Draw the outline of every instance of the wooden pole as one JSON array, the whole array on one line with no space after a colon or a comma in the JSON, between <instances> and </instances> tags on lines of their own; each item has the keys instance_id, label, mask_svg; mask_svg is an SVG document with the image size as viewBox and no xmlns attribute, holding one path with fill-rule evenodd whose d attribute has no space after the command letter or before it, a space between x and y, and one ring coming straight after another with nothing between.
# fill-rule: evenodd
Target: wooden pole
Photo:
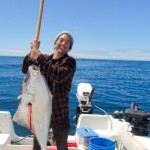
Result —
<instances>
[{"instance_id":1,"label":"wooden pole","mask_svg":"<svg viewBox=\"0 0 150 150\"><path fill-rule=\"evenodd\" d=\"M42 17L43 9L44 4L44 0L40 0L40 6L38 19L36 31L36 40L39 40L40 30Z\"/></svg>"}]
</instances>

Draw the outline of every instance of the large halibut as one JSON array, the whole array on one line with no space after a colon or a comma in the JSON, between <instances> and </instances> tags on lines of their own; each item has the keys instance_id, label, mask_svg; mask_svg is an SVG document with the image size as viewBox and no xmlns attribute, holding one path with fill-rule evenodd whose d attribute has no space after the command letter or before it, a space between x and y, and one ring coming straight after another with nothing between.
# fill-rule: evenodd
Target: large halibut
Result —
<instances>
[{"instance_id":1,"label":"large halibut","mask_svg":"<svg viewBox=\"0 0 150 150\"><path fill-rule=\"evenodd\" d=\"M31 130L32 132L36 137L40 145L42 150L47 150L46 144L47 145L48 134L50 123L51 116L52 112L52 96L49 89L44 77L41 73L40 70L40 68L34 65L30 65L32 66L29 66L28 71L23 81L22 87L21 94L19 97L20 101L18 108L14 116L13 115L13 120L17 123Z\"/></svg>"}]
</instances>

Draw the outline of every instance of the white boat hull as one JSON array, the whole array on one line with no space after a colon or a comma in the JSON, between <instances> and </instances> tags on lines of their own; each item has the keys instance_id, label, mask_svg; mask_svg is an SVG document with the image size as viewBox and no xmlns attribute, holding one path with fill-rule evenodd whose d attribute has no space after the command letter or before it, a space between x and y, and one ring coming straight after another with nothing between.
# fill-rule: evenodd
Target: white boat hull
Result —
<instances>
[{"instance_id":1,"label":"white boat hull","mask_svg":"<svg viewBox=\"0 0 150 150\"><path fill-rule=\"evenodd\" d=\"M133 134L132 134L129 123L125 122L125 120L114 119L113 117L105 115L87 114L81 114L78 121L77 128L90 128L94 130L100 137L102 137L110 139L114 141L116 141L116 150L150 150L150 137L144 136L137 136ZM32 150L33 144L33 138L25 138L21 141L16 144L12 144L12 142L18 141L24 137L18 137L15 133L12 120L11 121L11 116L9 112L0 111L0 150ZM69 136L68 141L68 143L72 143L72 144L69 148L69 150L85 150L87 149L84 144L79 142L79 135L77 131L74 136ZM50 146L49 145L48 150L55 150L57 146ZM77 144L77 147L74 145Z\"/></svg>"}]
</instances>

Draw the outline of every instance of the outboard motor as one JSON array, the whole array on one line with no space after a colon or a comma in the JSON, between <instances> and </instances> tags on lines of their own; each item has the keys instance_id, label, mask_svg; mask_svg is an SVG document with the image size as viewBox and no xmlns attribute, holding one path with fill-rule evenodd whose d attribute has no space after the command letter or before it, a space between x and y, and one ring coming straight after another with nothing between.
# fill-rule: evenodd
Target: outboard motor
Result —
<instances>
[{"instance_id":1,"label":"outboard motor","mask_svg":"<svg viewBox=\"0 0 150 150\"><path fill-rule=\"evenodd\" d=\"M78 88L77 86L77 91L76 96L78 100L79 104L79 105L76 109L76 124L78 121L78 117L79 119L80 114L91 114L93 113L92 102L92 97L94 90L92 86L90 85L92 84L86 83L79 83Z\"/></svg>"},{"instance_id":2,"label":"outboard motor","mask_svg":"<svg viewBox=\"0 0 150 150\"><path fill-rule=\"evenodd\" d=\"M132 133L134 133L136 135L148 136L148 135L150 131L150 113L145 112L141 111L142 110L138 108L138 104L137 103L133 103L132 102L131 107L130 109L126 109L125 112L125 120L131 124L132 126Z\"/></svg>"}]
</instances>

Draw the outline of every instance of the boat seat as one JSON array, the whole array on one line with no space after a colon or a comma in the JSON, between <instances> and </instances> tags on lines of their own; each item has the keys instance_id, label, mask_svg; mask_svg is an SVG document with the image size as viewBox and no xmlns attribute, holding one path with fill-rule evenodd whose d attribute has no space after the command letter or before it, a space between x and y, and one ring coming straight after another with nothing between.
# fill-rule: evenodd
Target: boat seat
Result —
<instances>
[{"instance_id":1,"label":"boat seat","mask_svg":"<svg viewBox=\"0 0 150 150\"><path fill-rule=\"evenodd\" d=\"M81 114L78 120L77 128L90 128L94 130L100 137L108 138L114 140L116 140L118 135L118 131L114 130L111 130L111 122L107 115L103 115L89 114ZM77 133L76 132L75 137L77 137Z\"/></svg>"},{"instance_id":2,"label":"boat seat","mask_svg":"<svg viewBox=\"0 0 150 150\"><path fill-rule=\"evenodd\" d=\"M17 140L18 138L18 137L15 133L12 118L11 120L11 116L10 112L6 111L0 111L0 134L9 134L10 136L11 141L13 138L13 140Z\"/></svg>"},{"instance_id":3,"label":"boat seat","mask_svg":"<svg viewBox=\"0 0 150 150\"><path fill-rule=\"evenodd\" d=\"M89 114L81 114L79 117L77 125L77 128L90 128L94 130L111 130L111 124L110 120L107 115L103 115Z\"/></svg>"},{"instance_id":4,"label":"boat seat","mask_svg":"<svg viewBox=\"0 0 150 150\"><path fill-rule=\"evenodd\" d=\"M5 150L6 144L9 143L10 145L10 135L8 134L1 134L0 132L0 150Z\"/></svg>"}]
</instances>

